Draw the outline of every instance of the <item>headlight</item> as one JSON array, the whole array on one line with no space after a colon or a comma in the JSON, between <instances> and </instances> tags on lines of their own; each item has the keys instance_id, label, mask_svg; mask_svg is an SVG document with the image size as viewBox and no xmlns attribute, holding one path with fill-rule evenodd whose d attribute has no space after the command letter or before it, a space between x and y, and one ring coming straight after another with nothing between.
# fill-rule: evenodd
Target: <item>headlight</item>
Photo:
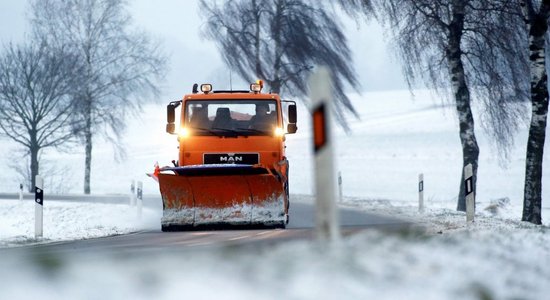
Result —
<instances>
[{"instance_id":1,"label":"headlight","mask_svg":"<svg viewBox=\"0 0 550 300\"><path fill-rule=\"evenodd\" d=\"M202 84L201 87L201 91L206 94L212 91L212 85L210 84Z\"/></svg>"},{"instance_id":2,"label":"headlight","mask_svg":"<svg viewBox=\"0 0 550 300\"><path fill-rule=\"evenodd\" d=\"M190 132L188 131L190 130L185 127L183 127L179 129L179 134L178 132L179 137L183 138L188 137Z\"/></svg>"},{"instance_id":3,"label":"headlight","mask_svg":"<svg viewBox=\"0 0 550 300\"><path fill-rule=\"evenodd\" d=\"M285 134L283 133L285 133L283 129L279 127L277 127L274 132L275 134L275 136L281 136Z\"/></svg>"}]
</instances>

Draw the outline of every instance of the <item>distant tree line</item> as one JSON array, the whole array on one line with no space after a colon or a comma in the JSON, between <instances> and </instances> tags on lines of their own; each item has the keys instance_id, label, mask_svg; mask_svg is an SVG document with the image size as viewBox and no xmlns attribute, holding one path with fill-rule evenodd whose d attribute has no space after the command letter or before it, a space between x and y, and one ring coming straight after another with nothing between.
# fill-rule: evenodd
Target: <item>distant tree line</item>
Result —
<instances>
[{"instance_id":1,"label":"distant tree line","mask_svg":"<svg viewBox=\"0 0 550 300\"><path fill-rule=\"evenodd\" d=\"M449 95L456 108L463 156L463 165L472 164L474 173L474 193L476 189L479 149L475 134L472 101L478 101L483 109L481 125L492 137L501 155L506 157L513 142L513 137L522 121L527 115L525 103L531 102L531 119L526 156L523 220L541 225L542 181L543 154L548 108L548 96L545 49L547 44L550 0L336 0L341 9L351 17L379 20L392 35L392 41L403 64L403 71L411 89L418 80L441 95ZM315 65L328 65L332 70L335 84L336 114L345 127L345 112L356 114L344 91L346 85L356 89L360 87L356 76L342 25L336 21L335 8L324 1L292 0L233 0L220 3L214 0L201 0L206 23L205 31L208 37L216 42L226 63L244 79L264 78L274 92L284 89L286 93L299 97L307 93L306 79ZM460 181L457 209L465 212L465 190L462 177L456 177Z\"/></svg>"},{"instance_id":2,"label":"distant tree line","mask_svg":"<svg viewBox=\"0 0 550 300\"><path fill-rule=\"evenodd\" d=\"M0 132L22 146L30 156L30 188L34 188L34 180L40 169L39 158L43 149L50 147L69 149L82 144L85 153L84 172L84 194L90 194L93 136L102 136L122 151L119 138L125 127L125 117L138 111L143 103L159 92L157 84L165 75L166 60L159 47L146 33L135 29L127 9L126 0L30 0L31 32L26 41L19 45L8 44L0 53Z\"/></svg>"}]
</instances>

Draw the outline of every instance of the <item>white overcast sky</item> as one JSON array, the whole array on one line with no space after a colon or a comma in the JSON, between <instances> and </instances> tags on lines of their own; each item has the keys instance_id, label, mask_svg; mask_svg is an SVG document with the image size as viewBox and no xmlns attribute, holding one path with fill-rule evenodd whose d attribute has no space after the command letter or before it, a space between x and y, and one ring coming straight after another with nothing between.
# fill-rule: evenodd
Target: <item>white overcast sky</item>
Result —
<instances>
[{"instance_id":1,"label":"white overcast sky","mask_svg":"<svg viewBox=\"0 0 550 300\"><path fill-rule=\"evenodd\" d=\"M160 1L146 0L130 0L130 9L133 16L135 25L149 32L162 41L165 51L170 57L170 69L163 91L161 102L176 99L189 92L193 83L213 82L221 90L229 87L229 72L223 63L214 43L201 37L201 29L204 23L199 12L199 0L164 0ZM350 20L347 16L341 15L353 54L354 64L364 91L370 91L406 88L401 73L401 68L398 62L388 50L383 37L381 29L375 24L367 24ZM27 2L18 0L0 0L0 43L5 44L11 41L19 42L24 40L29 27L26 14Z\"/></svg>"}]
</instances>

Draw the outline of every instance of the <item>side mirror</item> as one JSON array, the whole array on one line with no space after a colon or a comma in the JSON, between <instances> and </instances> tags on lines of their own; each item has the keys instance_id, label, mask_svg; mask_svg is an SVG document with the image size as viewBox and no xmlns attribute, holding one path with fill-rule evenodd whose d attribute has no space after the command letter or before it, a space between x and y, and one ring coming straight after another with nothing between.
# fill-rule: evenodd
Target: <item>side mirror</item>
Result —
<instances>
[{"instance_id":1,"label":"side mirror","mask_svg":"<svg viewBox=\"0 0 550 300\"><path fill-rule=\"evenodd\" d=\"M173 123L170 123L166 124L166 132L170 134L174 134L175 132L175 124Z\"/></svg>"},{"instance_id":2,"label":"side mirror","mask_svg":"<svg viewBox=\"0 0 550 300\"><path fill-rule=\"evenodd\" d=\"M297 122L297 109L295 104L293 104L288 106L288 122L292 124L298 123Z\"/></svg>"},{"instance_id":3,"label":"side mirror","mask_svg":"<svg viewBox=\"0 0 550 300\"><path fill-rule=\"evenodd\" d=\"M175 132L175 108L178 106L176 106L171 103L167 105L167 117L166 132L170 134L174 134Z\"/></svg>"},{"instance_id":4,"label":"side mirror","mask_svg":"<svg viewBox=\"0 0 550 300\"><path fill-rule=\"evenodd\" d=\"M287 133L291 134L296 133L297 129L297 127L295 123L289 123L287 126Z\"/></svg>"}]
</instances>

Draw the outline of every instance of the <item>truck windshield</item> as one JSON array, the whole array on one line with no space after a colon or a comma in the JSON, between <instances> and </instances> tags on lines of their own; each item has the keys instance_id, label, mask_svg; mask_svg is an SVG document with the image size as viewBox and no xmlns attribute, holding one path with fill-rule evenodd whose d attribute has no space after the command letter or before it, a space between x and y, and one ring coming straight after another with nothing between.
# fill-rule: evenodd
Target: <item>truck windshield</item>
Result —
<instances>
[{"instance_id":1,"label":"truck windshield","mask_svg":"<svg viewBox=\"0 0 550 300\"><path fill-rule=\"evenodd\" d=\"M184 124L185 127L190 129L191 134L196 135L269 135L273 135L277 126L277 107L275 101L267 100L232 100L192 100L186 102Z\"/></svg>"}]
</instances>

